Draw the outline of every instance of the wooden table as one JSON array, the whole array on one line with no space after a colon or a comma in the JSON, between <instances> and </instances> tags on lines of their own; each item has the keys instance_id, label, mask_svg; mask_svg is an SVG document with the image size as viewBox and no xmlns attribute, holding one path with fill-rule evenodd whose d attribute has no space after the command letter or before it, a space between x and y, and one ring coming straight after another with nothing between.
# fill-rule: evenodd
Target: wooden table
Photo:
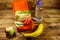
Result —
<instances>
[{"instance_id":1,"label":"wooden table","mask_svg":"<svg viewBox=\"0 0 60 40\"><path fill-rule=\"evenodd\" d=\"M31 39L32 40L60 40L60 11L59 13L60 10L54 9L45 9L43 10L44 16L43 14L44 20L43 19L44 25L44 30L42 34L38 37ZM26 38L25 38L19 33L15 30L16 32L16 34L17 36L13 38L7 38L6 35L5 31L5 27L10 26L14 27L15 29L14 21L14 16L12 10L0 10L0 40L26 40Z\"/></svg>"},{"instance_id":2,"label":"wooden table","mask_svg":"<svg viewBox=\"0 0 60 40\"><path fill-rule=\"evenodd\" d=\"M43 4L43 17L44 29L43 33L38 37L30 39L31 40L60 40L60 8L59 10L60 6L59 2L60 3L58 0L42 0ZM24 38L21 34L16 31L16 29L15 29L16 33L17 36L11 38L7 38L6 35L5 31L5 27L11 26L15 28L15 27L14 22L14 15L12 10L11 1L13 0L0 0L0 40L26 40L26 38ZM31 9L32 15L33 17L34 15L34 10L36 2L36 0L35 1L33 0L29 0L31 1L27 0L30 2L28 2L29 4L29 8ZM56 6L56 4L57 4L57 5Z\"/></svg>"}]
</instances>

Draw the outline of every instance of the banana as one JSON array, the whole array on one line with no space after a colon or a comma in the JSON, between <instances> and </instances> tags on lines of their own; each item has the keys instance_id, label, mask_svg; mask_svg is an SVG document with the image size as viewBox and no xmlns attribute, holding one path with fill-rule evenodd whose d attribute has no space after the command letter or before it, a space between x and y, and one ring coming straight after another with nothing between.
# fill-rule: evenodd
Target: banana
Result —
<instances>
[{"instance_id":1,"label":"banana","mask_svg":"<svg viewBox=\"0 0 60 40\"><path fill-rule=\"evenodd\" d=\"M36 31L32 33L26 33L22 32L22 34L26 37L32 37L33 38L38 36L42 33L43 29L43 24L42 23L40 24L39 25Z\"/></svg>"}]
</instances>

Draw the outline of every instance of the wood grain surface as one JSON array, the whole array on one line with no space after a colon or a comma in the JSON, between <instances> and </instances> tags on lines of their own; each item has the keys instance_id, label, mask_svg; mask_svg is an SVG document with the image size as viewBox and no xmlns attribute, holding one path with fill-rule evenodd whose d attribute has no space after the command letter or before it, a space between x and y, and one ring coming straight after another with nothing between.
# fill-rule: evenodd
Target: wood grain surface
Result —
<instances>
[{"instance_id":1,"label":"wood grain surface","mask_svg":"<svg viewBox=\"0 0 60 40\"><path fill-rule=\"evenodd\" d=\"M60 40L60 0L42 0L43 4L43 17L44 29L43 33L39 36L35 38L30 38L30 40L55 40ZM26 38L21 35L21 33L18 33L16 30L14 22L14 15L12 10L12 6L11 3L12 5L12 0L0 0L0 40L29 40L29 39ZM16 34L17 35L11 38L8 38L6 35L5 31L5 27L9 27L7 26L12 26L15 30ZM28 0L29 7L31 12L32 12L32 16L34 16L35 12L35 10L34 12L37 0Z\"/></svg>"},{"instance_id":2,"label":"wood grain surface","mask_svg":"<svg viewBox=\"0 0 60 40\"><path fill-rule=\"evenodd\" d=\"M43 17L44 15L44 20L43 20L45 27L44 25L44 30L42 34L38 37L31 39L32 40L49 40L47 39L52 40L56 40L60 39L59 36L60 38L60 15L59 17L60 13L59 10L60 12L60 10L54 9L44 9L43 14L44 12ZM0 40L26 40L26 38L22 37L22 35L16 31L17 35L16 37L12 38L10 38L10 39L6 37L5 28L5 27L10 26L11 26L15 28L14 22L14 18L13 11L11 10L0 10ZM52 15L54 16L51 16Z\"/></svg>"},{"instance_id":3,"label":"wood grain surface","mask_svg":"<svg viewBox=\"0 0 60 40\"><path fill-rule=\"evenodd\" d=\"M57 8L55 9L60 9L60 0L41 0L42 2L42 7L45 8L51 8L49 9L55 8L53 9ZM12 7L12 0L0 0L0 9L11 9ZM27 0L28 2L29 8L32 9L36 6L37 0Z\"/></svg>"}]
</instances>

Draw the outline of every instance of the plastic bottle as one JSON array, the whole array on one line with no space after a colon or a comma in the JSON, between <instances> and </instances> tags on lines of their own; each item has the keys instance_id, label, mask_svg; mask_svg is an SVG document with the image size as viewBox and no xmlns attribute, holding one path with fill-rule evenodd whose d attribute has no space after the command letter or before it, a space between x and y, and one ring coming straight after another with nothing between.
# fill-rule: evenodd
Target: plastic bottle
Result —
<instances>
[{"instance_id":1,"label":"plastic bottle","mask_svg":"<svg viewBox=\"0 0 60 40\"><path fill-rule=\"evenodd\" d=\"M42 19L41 20L42 16L42 4L41 0L38 0L37 3L35 10L35 19L37 23L41 23L40 22Z\"/></svg>"}]
</instances>

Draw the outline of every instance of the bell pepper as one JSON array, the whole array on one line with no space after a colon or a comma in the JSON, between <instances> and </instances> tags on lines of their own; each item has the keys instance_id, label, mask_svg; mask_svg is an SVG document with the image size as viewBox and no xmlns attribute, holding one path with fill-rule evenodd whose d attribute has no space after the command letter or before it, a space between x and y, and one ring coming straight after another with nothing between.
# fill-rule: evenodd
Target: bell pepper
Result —
<instances>
[{"instance_id":1,"label":"bell pepper","mask_svg":"<svg viewBox=\"0 0 60 40\"><path fill-rule=\"evenodd\" d=\"M31 14L28 7L27 0L13 0L12 5L13 5L13 11L14 11L15 21L16 21L15 24L16 25L18 31L28 31L28 30L33 30L34 29L34 23L32 22L32 19L31 19ZM16 22L18 22L16 23Z\"/></svg>"}]
</instances>

